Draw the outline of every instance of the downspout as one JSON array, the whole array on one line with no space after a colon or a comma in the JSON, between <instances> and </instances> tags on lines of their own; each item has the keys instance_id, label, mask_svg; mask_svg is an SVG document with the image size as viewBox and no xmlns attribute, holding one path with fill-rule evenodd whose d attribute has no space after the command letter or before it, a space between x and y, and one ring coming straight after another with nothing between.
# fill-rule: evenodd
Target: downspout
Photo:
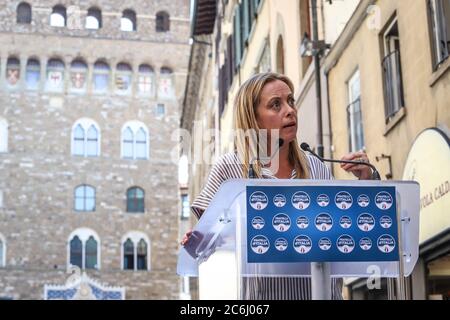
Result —
<instances>
[{"instance_id":1,"label":"downspout","mask_svg":"<svg viewBox=\"0 0 450 320\"><path fill-rule=\"evenodd\" d=\"M332 159L333 159L332 148L333 143L333 139L331 123L331 114L330 99L329 80L329 73L324 73L326 81L326 98L328 118L328 122L329 142L328 151L330 156L328 157ZM334 177L334 166L331 166L331 172Z\"/></svg>"}]
</instances>

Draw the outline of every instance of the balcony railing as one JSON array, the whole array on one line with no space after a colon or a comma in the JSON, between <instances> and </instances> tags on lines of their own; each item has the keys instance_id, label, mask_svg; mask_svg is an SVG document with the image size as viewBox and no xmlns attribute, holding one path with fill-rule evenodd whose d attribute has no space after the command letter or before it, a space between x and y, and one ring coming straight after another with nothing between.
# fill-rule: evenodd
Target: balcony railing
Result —
<instances>
[{"instance_id":1,"label":"balcony railing","mask_svg":"<svg viewBox=\"0 0 450 320\"><path fill-rule=\"evenodd\" d=\"M384 83L385 105L385 110L386 122L400 110L404 105L404 99L400 55L399 51L394 51L386 56L383 60L382 65L383 69Z\"/></svg>"},{"instance_id":2,"label":"balcony railing","mask_svg":"<svg viewBox=\"0 0 450 320\"><path fill-rule=\"evenodd\" d=\"M355 152L353 151L358 151L364 149L364 137L362 117L361 110L361 102L360 97L353 102L347 106L347 117L349 129L349 141L350 151Z\"/></svg>"},{"instance_id":3,"label":"balcony railing","mask_svg":"<svg viewBox=\"0 0 450 320\"><path fill-rule=\"evenodd\" d=\"M428 0L428 7L430 16L432 31L434 58L434 65L435 71L449 58L450 54L450 33L449 35L447 27L450 22L450 3L443 4L445 3L441 0Z\"/></svg>"}]
</instances>

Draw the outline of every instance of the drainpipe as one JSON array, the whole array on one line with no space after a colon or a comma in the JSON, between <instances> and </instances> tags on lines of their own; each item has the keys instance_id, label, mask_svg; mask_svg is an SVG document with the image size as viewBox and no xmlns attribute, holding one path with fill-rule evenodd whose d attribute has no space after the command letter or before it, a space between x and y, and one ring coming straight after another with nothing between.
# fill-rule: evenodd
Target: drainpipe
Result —
<instances>
[{"instance_id":1,"label":"drainpipe","mask_svg":"<svg viewBox=\"0 0 450 320\"><path fill-rule=\"evenodd\" d=\"M313 31L312 40L315 47L313 51L315 70L315 80L316 96L317 118L317 154L322 157L324 156L323 138L322 117L322 111L321 90L320 67L320 51L318 47L318 28L317 5L317 0L311 0L312 17Z\"/></svg>"}]
</instances>

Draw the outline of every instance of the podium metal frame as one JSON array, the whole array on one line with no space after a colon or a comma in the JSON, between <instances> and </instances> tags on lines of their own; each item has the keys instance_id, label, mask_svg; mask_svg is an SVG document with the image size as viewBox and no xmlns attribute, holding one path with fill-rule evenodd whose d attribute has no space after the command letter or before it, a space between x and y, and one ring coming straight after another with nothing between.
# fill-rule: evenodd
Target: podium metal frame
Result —
<instances>
[{"instance_id":1,"label":"podium metal frame","mask_svg":"<svg viewBox=\"0 0 450 320\"><path fill-rule=\"evenodd\" d=\"M286 276L312 277L312 299L331 299L331 277L367 277L373 275L367 273L367 266L376 265L381 269L381 277L397 279L398 299L405 299L405 291L403 278L410 275L418 259L419 235L420 192L418 183L413 181L386 181L318 180L286 179L235 179L224 182L196 226L191 237L186 245L181 248L178 258L177 273L182 276L198 277L198 266L206 261L217 250L233 251L236 255L238 277L247 276L269 277ZM247 255L246 238L246 207L247 203L246 190L247 186L293 187L316 186L369 187L395 187L397 215L399 262L324 262L267 264L247 263L245 259ZM242 298L239 278L238 281L239 298Z\"/></svg>"}]
</instances>

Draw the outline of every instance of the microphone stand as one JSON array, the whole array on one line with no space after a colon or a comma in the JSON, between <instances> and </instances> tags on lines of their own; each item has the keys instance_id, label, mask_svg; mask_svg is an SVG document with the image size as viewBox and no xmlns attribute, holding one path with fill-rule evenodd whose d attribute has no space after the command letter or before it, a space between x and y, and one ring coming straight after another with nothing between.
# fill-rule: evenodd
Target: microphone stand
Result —
<instances>
[{"instance_id":1,"label":"microphone stand","mask_svg":"<svg viewBox=\"0 0 450 320\"><path fill-rule=\"evenodd\" d=\"M256 172L255 172L253 164L255 160L268 160L269 163L284 144L284 140L280 138L278 140L278 144L277 149L273 154L271 157L265 157L262 159L259 158L259 154L257 151L257 156L252 158L250 162L248 174L249 179L253 179L256 178Z\"/></svg>"},{"instance_id":2,"label":"microphone stand","mask_svg":"<svg viewBox=\"0 0 450 320\"><path fill-rule=\"evenodd\" d=\"M329 262L311 262L311 272L312 294L312 300L318 300L331 299L331 266ZM372 180L381 180L380 176L376 168L372 164L361 161L342 160L326 159L320 156L313 152L307 143L301 143L301 149L310 153L317 158L323 162L342 163L365 165L369 166L372 170Z\"/></svg>"},{"instance_id":3,"label":"microphone stand","mask_svg":"<svg viewBox=\"0 0 450 320\"><path fill-rule=\"evenodd\" d=\"M307 143L301 143L301 148L305 151L309 152L323 162L341 163L352 164L364 165L369 166L372 170L372 179L375 180L381 180L380 174L379 173L375 167L375 166L369 163L361 161L344 160L326 159L323 158L313 152Z\"/></svg>"}]
</instances>

